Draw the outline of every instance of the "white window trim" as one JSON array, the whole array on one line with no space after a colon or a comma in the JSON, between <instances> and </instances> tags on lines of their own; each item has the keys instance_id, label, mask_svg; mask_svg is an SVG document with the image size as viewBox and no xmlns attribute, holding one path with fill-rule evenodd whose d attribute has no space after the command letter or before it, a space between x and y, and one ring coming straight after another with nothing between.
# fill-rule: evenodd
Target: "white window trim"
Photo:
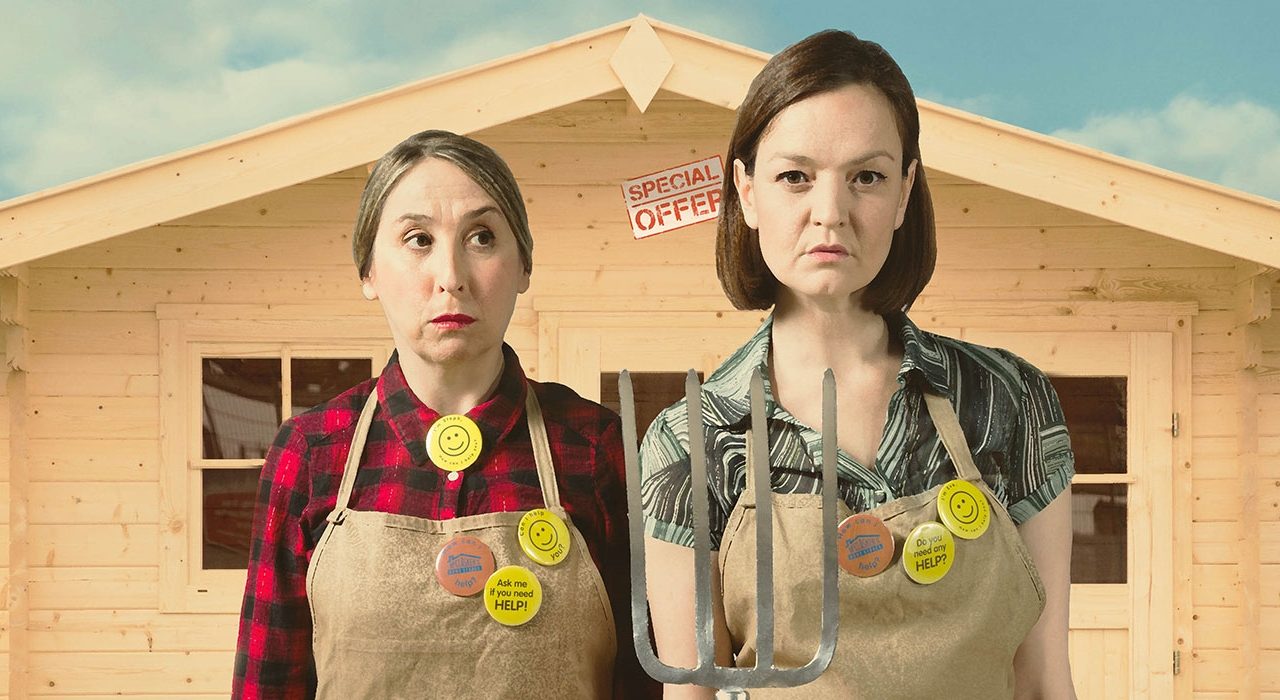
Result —
<instances>
[{"instance_id":1,"label":"white window trim","mask_svg":"<svg viewBox=\"0 0 1280 700\"><path fill-rule=\"evenodd\" d=\"M375 375L385 364L393 348L386 323L377 305L365 303L312 305L209 305L157 304L159 327L160 448L159 607L162 612L201 613L230 613L239 611L245 584L245 570L202 570L202 470L210 466L200 458L200 357L211 355L242 357L338 356L354 353L372 358ZM243 467L238 461L225 460L218 466ZM282 412L290 411L287 384Z\"/></svg>"}]
</instances>

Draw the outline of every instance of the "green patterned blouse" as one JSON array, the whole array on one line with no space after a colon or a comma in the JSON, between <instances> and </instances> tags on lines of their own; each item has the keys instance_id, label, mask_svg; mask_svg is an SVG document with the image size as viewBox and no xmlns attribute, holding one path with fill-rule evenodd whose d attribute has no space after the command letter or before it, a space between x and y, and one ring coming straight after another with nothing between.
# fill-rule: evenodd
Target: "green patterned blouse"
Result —
<instances>
[{"instance_id":1,"label":"green patterned blouse","mask_svg":"<svg viewBox=\"0 0 1280 700\"><path fill-rule=\"evenodd\" d=\"M940 393L951 400L983 477L1017 524L1027 521L1067 488L1074 473L1074 458L1057 394L1044 374L1007 350L988 348L922 331L902 313L886 317L890 331L901 334L904 356L873 469L854 460L843 451L838 451L839 496L857 513L887 501L923 492L955 477L955 469L928 416L921 392ZM752 370L760 367L765 378L773 491L780 493L819 493L821 481L820 432L796 419L774 401L767 370L773 317L706 380L702 394L713 549L718 549L729 515L745 486L745 432L750 420L748 391ZM692 547L691 480L686 407L683 399L659 413L644 437L640 452L646 533L665 541Z\"/></svg>"}]
</instances>

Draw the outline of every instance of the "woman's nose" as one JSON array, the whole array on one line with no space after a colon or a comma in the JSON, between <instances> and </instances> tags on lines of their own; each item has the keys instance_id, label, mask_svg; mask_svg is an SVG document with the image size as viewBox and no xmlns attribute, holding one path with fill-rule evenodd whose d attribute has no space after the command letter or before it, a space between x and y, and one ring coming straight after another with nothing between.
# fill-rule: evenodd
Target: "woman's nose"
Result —
<instances>
[{"instance_id":1,"label":"woman's nose","mask_svg":"<svg viewBox=\"0 0 1280 700\"><path fill-rule=\"evenodd\" d=\"M456 293L464 290L466 286L466 269L465 264L459 251L452 249L446 249L438 252L433 258L431 265L434 285L438 291Z\"/></svg>"},{"instance_id":2,"label":"woman's nose","mask_svg":"<svg viewBox=\"0 0 1280 700\"><path fill-rule=\"evenodd\" d=\"M835 178L825 178L816 182L810 192L810 214L811 224L816 227L841 228L848 223L852 195L844 183Z\"/></svg>"}]
</instances>

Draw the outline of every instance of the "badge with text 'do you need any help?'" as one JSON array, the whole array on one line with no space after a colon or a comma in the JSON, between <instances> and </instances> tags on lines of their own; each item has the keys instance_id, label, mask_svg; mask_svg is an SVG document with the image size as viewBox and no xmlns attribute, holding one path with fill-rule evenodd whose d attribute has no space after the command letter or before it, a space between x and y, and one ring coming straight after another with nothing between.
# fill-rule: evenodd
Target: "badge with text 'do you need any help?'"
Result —
<instances>
[{"instance_id":1,"label":"badge with text 'do you need any help?'","mask_svg":"<svg viewBox=\"0 0 1280 700\"><path fill-rule=\"evenodd\" d=\"M936 521L929 521L919 525L911 531L904 542L902 561L905 572L913 581L923 584L931 584L940 580L948 573L954 562L956 551L955 541L950 531Z\"/></svg>"},{"instance_id":2,"label":"badge with text 'do you need any help?'","mask_svg":"<svg viewBox=\"0 0 1280 700\"><path fill-rule=\"evenodd\" d=\"M868 513L858 513L848 517L839 526L837 534L837 551L839 564L846 571L858 577L869 577L877 575L889 567L892 562L895 548L892 534L881 519Z\"/></svg>"},{"instance_id":3,"label":"badge with text 'do you need any help?'","mask_svg":"<svg viewBox=\"0 0 1280 700\"><path fill-rule=\"evenodd\" d=\"M443 415L433 423L426 436L426 446L429 457L436 466L450 472L458 472L467 468L474 464L483 449L483 439L479 428L475 422L467 416L459 414Z\"/></svg>"},{"instance_id":4,"label":"badge with text 'do you need any help?'","mask_svg":"<svg viewBox=\"0 0 1280 700\"><path fill-rule=\"evenodd\" d=\"M718 215L724 176L721 158L717 156L681 165L623 181L622 188L629 220L635 238L640 239L705 221L715 220Z\"/></svg>"},{"instance_id":5,"label":"badge with text 'do you need any help?'","mask_svg":"<svg viewBox=\"0 0 1280 700\"><path fill-rule=\"evenodd\" d=\"M481 592L485 583L495 569L495 561L491 550L487 545L475 537L460 535L449 540L438 554L435 564L435 574L440 585L448 592L456 596L467 597Z\"/></svg>"},{"instance_id":6,"label":"badge with text 'do you need any help?'","mask_svg":"<svg viewBox=\"0 0 1280 700\"><path fill-rule=\"evenodd\" d=\"M983 493L974 484L957 478L945 484L939 492L937 499L937 508L940 521L956 536L965 539L976 539L987 531L990 520L990 505Z\"/></svg>"},{"instance_id":7,"label":"badge with text 'do you need any help?'","mask_svg":"<svg viewBox=\"0 0 1280 700\"><path fill-rule=\"evenodd\" d=\"M484 586L484 603L487 611L494 620L506 626L518 626L527 623L538 613L542 600L542 589L539 581L531 570L515 565L509 565L497 570L489 577Z\"/></svg>"},{"instance_id":8,"label":"badge with text 'do you need any help?'","mask_svg":"<svg viewBox=\"0 0 1280 700\"><path fill-rule=\"evenodd\" d=\"M524 514L518 524L517 533L518 542L522 550L530 559L544 566L552 566L564 561L568 555L571 543L568 529L562 519L545 508L536 508Z\"/></svg>"}]
</instances>

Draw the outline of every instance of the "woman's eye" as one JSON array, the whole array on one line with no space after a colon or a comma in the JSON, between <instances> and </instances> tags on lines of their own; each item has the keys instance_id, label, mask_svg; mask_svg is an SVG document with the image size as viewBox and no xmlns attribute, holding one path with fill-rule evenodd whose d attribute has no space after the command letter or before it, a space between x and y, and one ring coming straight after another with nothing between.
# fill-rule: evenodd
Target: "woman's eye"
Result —
<instances>
[{"instance_id":1,"label":"woman's eye","mask_svg":"<svg viewBox=\"0 0 1280 700\"><path fill-rule=\"evenodd\" d=\"M873 185L885 179L884 175L878 172L868 170L864 170L856 174L854 178L855 183L859 185L866 186Z\"/></svg>"},{"instance_id":2,"label":"woman's eye","mask_svg":"<svg viewBox=\"0 0 1280 700\"><path fill-rule=\"evenodd\" d=\"M422 232L415 232L405 238L406 243L409 247L421 249L429 247L432 241L430 236Z\"/></svg>"},{"instance_id":3,"label":"woman's eye","mask_svg":"<svg viewBox=\"0 0 1280 700\"><path fill-rule=\"evenodd\" d=\"M496 236L491 230L483 229L472 234L470 238L473 244L482 247L491 247L496 241Z\"/></svg>"},{"instance_id":4,"label":"woman's eye","mask_svg":"<svg viewBox=\"0 0 1280 700\"><path fill-rule=\"evenodd\" d=\"M808 180L804 173L794 170L781 172L777 177L777 180L790 185L797 185L802 184Z\"/></svg>"}]
</instances>

